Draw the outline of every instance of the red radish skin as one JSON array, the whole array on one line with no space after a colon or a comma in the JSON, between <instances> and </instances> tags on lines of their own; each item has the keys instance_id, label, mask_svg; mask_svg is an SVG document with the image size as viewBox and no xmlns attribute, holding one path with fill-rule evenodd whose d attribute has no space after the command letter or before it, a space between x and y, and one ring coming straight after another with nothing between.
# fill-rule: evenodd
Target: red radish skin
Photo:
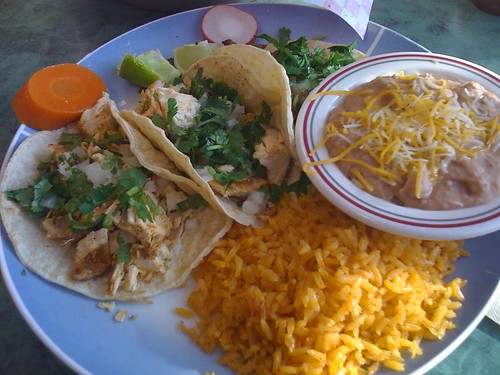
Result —
<instances>
[{"instance_id":1,"label":"red radish skin","mask_svg":"<svg viewBox=\"0 0 500 375\"><path fill-rule=\"evenodd\" d=\"M212 7L207 11L203 17L201 24L201 31L204 38L210 42L222 44L222 42L229 39L239 44L249 44L253 42L257 33L258 27L257 21L253 15L234 6L225 4L221 4Z\"/></svg>"}]
</instances>

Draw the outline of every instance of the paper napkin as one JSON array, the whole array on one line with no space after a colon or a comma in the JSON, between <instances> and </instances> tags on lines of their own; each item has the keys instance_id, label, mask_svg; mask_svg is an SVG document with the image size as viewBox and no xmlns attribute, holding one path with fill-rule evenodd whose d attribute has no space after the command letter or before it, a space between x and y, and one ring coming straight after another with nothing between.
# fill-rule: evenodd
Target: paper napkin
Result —
<instances>
[{"instance_id":1,"label":"paper napkin","mask_svg":"<svg viewBox=\"0 0 500 375\"><path fill-rule=\"evenodd\" d=\"M304 0L307 2L328 9L342 18L356 31L363 39L367 28L373 0Z\"/></svg>"},{"instance_id":2,"label":"paper napkin","mask_svg":"<svg viewBox=\"0 0 500 375\"><path fill-rule=\"evenodd\" d=\"M500 293L497 293L497 295L494 304L487 314L487 316L498 324L500 324Z\"/></svg>"}]
</instances>

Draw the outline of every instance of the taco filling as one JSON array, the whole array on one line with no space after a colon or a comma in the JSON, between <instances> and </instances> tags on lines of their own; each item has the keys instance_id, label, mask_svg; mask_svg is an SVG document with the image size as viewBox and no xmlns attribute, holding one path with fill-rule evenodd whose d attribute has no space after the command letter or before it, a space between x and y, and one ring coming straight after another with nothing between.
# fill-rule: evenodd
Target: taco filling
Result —
<instances>
[{"instance_id":1,"label":"taco filling","mask_svg":"<svg viewBox=\"0 0 500 375\"><path fill-rule=\"evenodd\" d=\"M196 209L206 207L207 203L198 195L189 196L172 182L144 168L131 150L130 142L111 109L114 105L105 94L94 108L85 112L78 124L78 131L60 132L52 138L57 142L48 144L46 156L36 167L39 173L36 179L30 185L6 191L6 199L19 205L29 217L39 221L48 240L65 248L64 252L72 252L71 263L68 269L68 284L102 279L106 290L99 297L132 299L136 295L151 294L150 285L155 289L162 283L172 285L178 280L171 283L166 281L165 276L178 261L172 254L175 248L182 245L186 227L203 218ZM201 227L198 234L206 240L202 246L206 247L227 230L229 221L212 211L211 220L219 221L213 232L205 236ZM190 248L186 252L204 252L203 248L196 249Z\"/></svg>"},{"instance_id":2,"label":"taco filling","mask_svg":"<svg viewBox=\"0 0 500 375\"><path fill-rule=\"evenodd\" d=\"M287 172L290 159L289 152L281 133L269 126L272 113L268 105L263 103L262 112L255 114L246 112L245 108L241 103L237 92L224 83L202 78L202 69L193 81L189 90L182 89L180 93L171 88L161 87L161 81L150 87L142 93L143 97L139 113L150 117L155 125L163 129L168 137L178 150L189 157L193 166L216 192L225 197L245 197L252 191L258 190L268 182L280 184ZM165 103L168 108L162 108Z\"/></svg>"},{"instance_id":3,"label":"taco filling","mask_svg":"<svg viewBox=\"0 0 500 375\"><path fill-rule=\"evenodd\" d=\"M295 116L296 116L308 94L325 78L333 72L366 56L366 55L355 49L357 40L348 45L339 45L321 40L317 39L308 39L303 36L294 40L291 39L291 30L283 27L279 31L278 40L267 34L263 34L257 35L257 38L266 40L269 44L263 47L270 51L275 58L285 69L290 83L292 98L292 110Z\"/></svg>"},{"instance_id":4,"label":"taco filling","mask_svg":"<svg viewBox=\"0 0 500 375\"><path fill-rule=\"evenodd\" d=\"M199 186L199 191L209 203L220 208L231 217L243 224L258 225L258 215L267 209L271 190L287 186L286 177L291 164L289 121L291 117L286 89L287 83L283 68L267 52L251 46L228 46L219 48L216 55L205 58L193 65L184 77L184 81L176 86L165 87L160 80L141 92L142 99L136 111L122 111L121 115L146 135L153 144L175 162L178 168L191 177ZM265 81L266 76L256 75L239 58L231 56L233 49L242 49L254 53L270 66L269 83Z\"/></svg>"}]
</instances>

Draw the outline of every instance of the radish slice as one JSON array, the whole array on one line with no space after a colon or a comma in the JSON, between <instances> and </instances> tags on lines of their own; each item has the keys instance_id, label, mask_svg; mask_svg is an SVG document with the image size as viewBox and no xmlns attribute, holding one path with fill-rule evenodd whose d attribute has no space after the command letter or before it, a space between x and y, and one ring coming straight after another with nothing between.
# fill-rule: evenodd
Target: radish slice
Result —
<instances>
[{"instance_id":1,"label":"radish slice","mask_svg":"<svg viewBox=\"0 0 500 375\"><path fill-rule=\"evenodd\" d=\"M258 27L256 19L253 15L234 6L230 5L221 4L212 7L207 11L202 20L201 25L201 31L203 35L209 42L222 44L222 42L229 39L239 44L250 44L255 38Z\"/></svg>"}]
</instances>

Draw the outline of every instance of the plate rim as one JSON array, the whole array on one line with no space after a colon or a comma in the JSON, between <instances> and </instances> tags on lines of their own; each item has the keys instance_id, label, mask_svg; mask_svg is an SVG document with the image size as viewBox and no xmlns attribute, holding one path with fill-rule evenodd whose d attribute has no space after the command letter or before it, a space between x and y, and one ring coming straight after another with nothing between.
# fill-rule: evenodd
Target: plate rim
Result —
<instances>
[{"instance_id":1,"label":"plate rim","mask_svg":"<svg viewBox=\"0 0 500 375\"><path fill-rule=\"evenodd\" d=\"M12 277L12 271L7 265L7 260L3 240L10 241L1 222L0 229L0 266L5 284L15 305L25 320L36 335L57 358L70 368L80 373L90 373L81 364L75 361L58 346L39 324L34 318L21 297ZM145 23L123 33L103 44L84 56L78 63L84 65L86 59L96 53L102 48L112 43L119 38L127 34L142 28L152 23L161 22L166 19L182 15L186 13L197 12L208 9L211 6L208 6L170 15ZM422 373L426 365L432 362L432 368L442 360L465 340L484 316L484 314L476 314L474 323L477 319L477 323L465 335L465 330L446 347L439 353L443 353L448 347L455 345L445 356L434 356L423 365L413 372L413 374ZM15 148L14 144L18 133L25 131L30 132L31 128L21 124L9 146L2 164L2 169L0 173L0 180L3 174L3 171ZM299 4L271 3L251 3L241 4L234 4L245 8L250 7L257 8L272 5L282 7L302 7L317 8L312 6ZM428 49L415 42L409 38L385 26L370 21L370 23L380 28L380 32L387 31L412 43L417 47L421 48L428 51ZM496 291L498 292L500 288L500 280L498 280ZM483 306L483 311L493 296L490 296L488 303Z\"/></svg>"}]
</instances>

